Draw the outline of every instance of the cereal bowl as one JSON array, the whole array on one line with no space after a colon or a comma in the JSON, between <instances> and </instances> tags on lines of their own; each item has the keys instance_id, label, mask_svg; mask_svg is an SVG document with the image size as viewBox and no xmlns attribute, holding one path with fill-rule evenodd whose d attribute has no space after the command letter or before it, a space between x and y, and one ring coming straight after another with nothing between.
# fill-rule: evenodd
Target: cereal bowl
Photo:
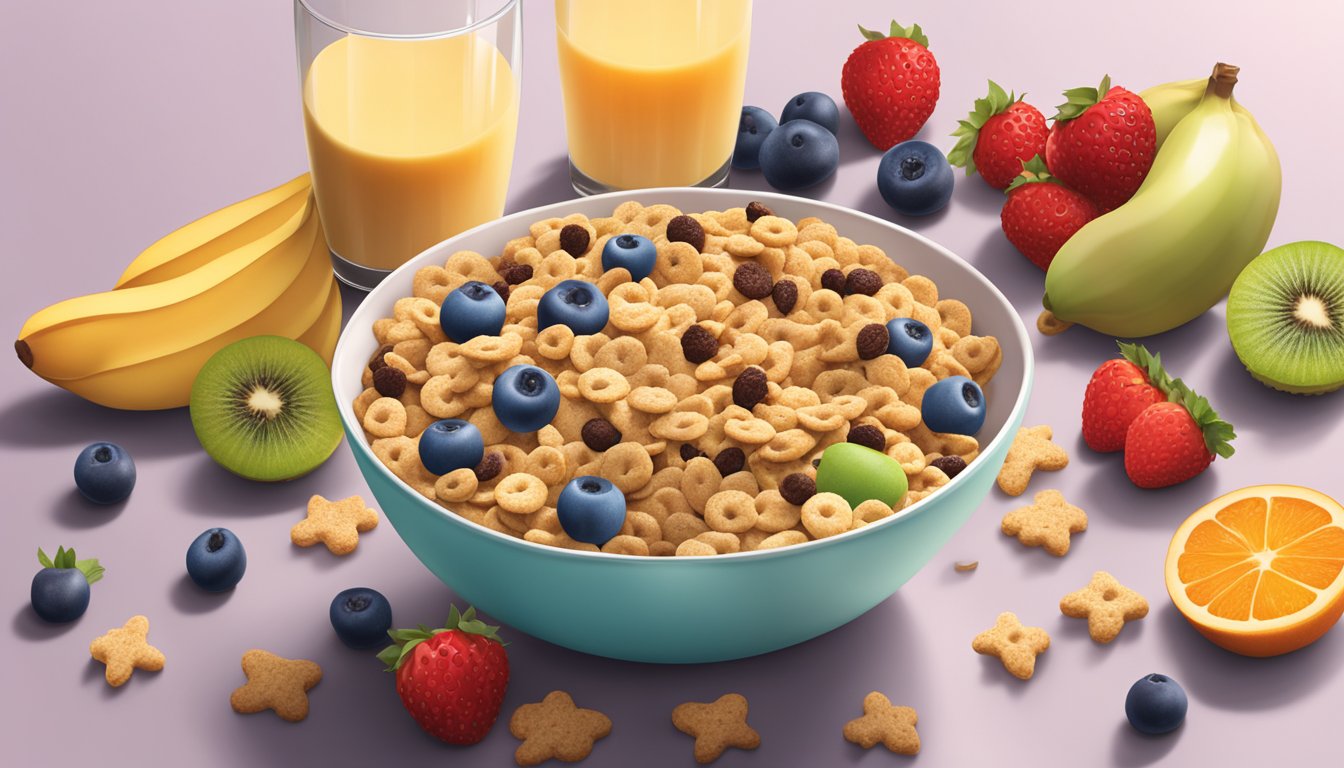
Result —
<instances>
[{"instance_id":1,"label":"cereal bowl","mask_svg":"<svg viewBox=\"0 0 1344 768\"><path fill-rule=\"evenodd\" d=\"M605 194L511 214L429 248L385 279L354 312L335 352L332 381L350 446L360 470L386 516L416 556L463 599L515 629L565 647L605 657L656 663L697 663L742 658L790 646L844 625L887 598L936 555L987 496L1023 417L1031 388L1033 360L1026 330L1011 304L983 275L944 248L915 233L878 218L827 203L764 192L717 189L668 188ZM626 200L667 204L688 212L724 210L758 200L785 218L819 217L853 240L880 246L913 274L923 274L937 283L941 296L958 298L972 309L976 331L998 338L1003 363L986 390L987 411L978 456L952 480L928 496L876 522L826 538L785 547L698 557L643 557L551 547L500 533L446 510L399 479L374 455L352 404L362 391L361 373L378 345L370 329L376 319L390 316L396 299L411 295L415 272L463 249L495 254L537 220L579 213L593 218L605 216Z\"/></svg>"}]
</instances>

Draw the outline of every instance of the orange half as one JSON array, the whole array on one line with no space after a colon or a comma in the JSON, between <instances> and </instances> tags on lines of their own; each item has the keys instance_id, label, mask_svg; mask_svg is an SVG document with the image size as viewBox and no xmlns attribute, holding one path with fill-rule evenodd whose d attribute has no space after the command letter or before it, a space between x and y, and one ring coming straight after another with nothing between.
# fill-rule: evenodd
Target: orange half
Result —
<instances>
[{"instance_id":1,"label":"orange half","mask_svg":"<svg viewBox=\"0 0 1344 768\"><path fill-rule=\"evenodd\" d=\"M1174 605L1197 630L1220 647L1249 656L1273 656L1302 648L1324 635L1344 613L1344 506L1326 495L1304 487L1284 485L1258 485L1231 492L1201 507L1180 526L1170 544L1165 565L1165 583Z\"/></svg>"}]
</instances>

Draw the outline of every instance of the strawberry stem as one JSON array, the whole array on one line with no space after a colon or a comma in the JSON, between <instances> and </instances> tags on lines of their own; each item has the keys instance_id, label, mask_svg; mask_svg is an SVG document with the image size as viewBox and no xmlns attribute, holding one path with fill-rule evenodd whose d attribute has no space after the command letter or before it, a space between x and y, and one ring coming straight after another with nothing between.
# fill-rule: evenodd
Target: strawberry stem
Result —
<instances>
[{"instance_id":1,"label":"strawberry stem","mask_svg":"<svg viewBox=\"0 0 1344 768\"><path fill-rule=\"evenodd\" d=\"M470 607L464 612L459 612L455 604L450 604L449 616L443 627L431 629L423 624L414 629L395 629L387 632L394 644L385 648L377 654L377 658L387 666L384 671L395 672L401 665L405 659L416 646L438 634L450 631L479 635L505 646L497 634L499 626L486 624L477 618L474 607Z\"/></svg>"},{"instance_id":2,"label":"strawberry stem","mask_svg":"<svg viewBox=\"0 0 1344 768\"><path fill-rule=\"evenodd\" d=\"M927 48L929 43L927 37L917 23L907 28L892 20L890 26L889 33L885 35L881 32L867 29L859 24L858 28L862 36L869 41L877 41L889 38L901 38L908 39Z\"/></svg>"},{"instance_id":3,"label":"strawberry stem","mask_svg":"<svg viewBox=\"0 0 1344 768\"><path fill-rule=\"evenodd\" d=\"M1206 448L1212 454L1229 459L1236 451L1230 444L1236 437L1233 425L1220 418L1206 398L1197 394L1178 378L1172 379L1162 366L1160 354L1153 354L1140 344L1117 342L1123 357L1145 372L1151 384L1160 390L1168 401L1177 403L1183 406L1202 431Z\"/></svg>"},{"instance_id":4,"label":"strawberry stem","mask_svg":"<svg viewBox=\"0 0 1344 768\"><path fill-rule=\"evenodd\" d=\"M967 176L976 171L972 155L977 144L979 131L991 117L1002 113L1015 102L1020 101L1025 94L1017 96L1010 92L1005 92L995 81L989 80L987 97L976 99L967 119L959 121L959 127L950 135L958 139L957 143L947 156L950 164L959 167L965 167Z\"/></svg>"},{"instance_id":5,"label":"strawberry stem","mask_svg":"<svg viewBox=\"0 0 1344 768\"><path fill-rule=\"evenodd\" d=\"M1063 92L1067 102L1058 106L1056 115L1052 119L1056 122L1064 122L1078 117L1105 97L1111 87L1109 75L1105 75L1098 88L1083 87L1070 89Z\"/></svg>"},{"instance_id":6,"label":"strawberry stem","mask_svg":"<svg viewBox=\"0 0 1344 768\"><path fill-rule=\"evenodd\" d=\"M1009 185L1005 190L1005 195L1022 186L1033 183L1052 183L1063 186L1062 182L1050 174L1043 158L1038 153L1030 160L1022 162L1023 170Z\"/></svg>"}]
</instances>

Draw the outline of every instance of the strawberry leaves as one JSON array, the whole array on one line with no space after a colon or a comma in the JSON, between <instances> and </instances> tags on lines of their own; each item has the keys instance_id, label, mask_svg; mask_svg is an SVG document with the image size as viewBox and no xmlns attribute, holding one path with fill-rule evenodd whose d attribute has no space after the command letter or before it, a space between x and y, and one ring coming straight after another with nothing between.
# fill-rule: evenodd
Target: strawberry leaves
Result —
<instances>
[{"instance_id":1,"label":"strawberry leaves","mask_svg":"<svg viewBox=\"0 0 1344 768\"><path fill-rule=\"evenodd\" d=\"M486 624L477 618L474 607L470 607L464 612L459 612L456 605L450 604L450 615L442 628L430 628L422 624L413 629L399 629L389 630L388 635L395 642L378 653L377 658L385 664L385 671L396 671L416 646L444 632L454 631L481 636L504 645L497 634L498 626Z\"/></svg>"},{"instance_id":2,"label":"strawberry leaves","mask_svg":"<svg viewBox=\"0 0 1344 768\"><path fill-rule=\"evenodd\" d=\"M1105 75L1098 88L1083 87L1070 89L1063 92L1067 102L1058 106L1056 115L1052 119L1056 122L1065 122L1078 117L1089 108L1103 99L1110 90L1111 86L1109 75Z\"/></svg>"},{"instance_id":3,"label":"strawberry leaves","mask_svg":"<svg viewBox=\"0 0 1344 768\"><path fill-rule=\"evenodd\" d=\"M976 99L967 119L959 121L959 126L951 135L959 140L947 156L951 165L960 167L965 166L967 176L975 172L975 164L972 158L980 130L990 118L1003 112L1012 104L1022 99L1025 95L1017 96L1010 92L1005 92L995 81L989 80L987 97Z\"/></svg>"},{"instance_id":4,"label":"strawberry leaves","mask_svg":"<svg viewBox=\"0 0 1344 768\"><path fill-rule=\"evenodd\" d=\"M909 27L904 27L892 19L889 31L885 36L882 32L867 29L858 24L858 29L864 38L869 41L877 41L889 38L906 38L927 48L929 43L928 38L917 23Z\"/></svg>"},{"instance_id":5,"label":"strawberry leaves","mask_svg":"<svg viewBox=\"0 0 1344 768\"><path fill-rule=\"evenodd\" d=\"M77 560L74 548L68 549L59 546L54 558L49 557L39 546L37 552L39 563L45 568L70 569L77 569L84 575L88 583L92 584L100 580L105 572L105 568L100 565L98 559Z\"/></svg>"},{"instance_id":6,"label":"strawberry leaves","mask_svg":"<svg viewBox=\"0 0 1344 768\"><path fill-rule=\"evenodd\" d=\"M1233 425L1219 417L1207 399L1193 391L1179 378L1173 379L1163 368L1160 355L1151 353L1142 345L1118 341L1122 356L1145 372L1151 384L1159 389L1168 401L1182 405L1187 411L1203 433L1205 445L1209 453L1228 459L1236 452L1230 444L1236 437Z\"/></svg>"},{"instance_id":7,"label":"strawberry leaves","mask_svg":"<svg viewBox=\"0 0 1344 768\"><path fill-rule=\"evenodd\" d=\"M1046 183L1063 184L1059 180L1049 173L1043 158L1038 154L1028 161L1022 162L1023 172L1017 176L1013 180L1005 190L1006 195L1015 189L1027 184L1036 183Z\"/></svg>"}]
</instances>

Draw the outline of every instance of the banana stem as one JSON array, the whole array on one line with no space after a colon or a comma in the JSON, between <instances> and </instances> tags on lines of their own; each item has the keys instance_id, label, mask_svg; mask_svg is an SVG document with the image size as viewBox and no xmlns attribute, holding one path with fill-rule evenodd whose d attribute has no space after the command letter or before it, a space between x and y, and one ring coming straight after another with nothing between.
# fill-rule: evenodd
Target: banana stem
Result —
<instances>
[{"instance_id":1,"label":"banana stem","mask_svg":"<svg viewBox=\"0 0 1344 768\"><path fill-rule=\"evenodd\" d=\"M22 340L15 341L15 349L18 357L25 366L31 369L34 361L34 357L31 349L27 342Z\"/></svg>"},{"instance_id":2,"label":"banana stem","mask_svg":"<svg viewBox=\"0 0 1344 768\"><path fill-rule=\"evenodd\" d=\"M1211 93L1226 99L1232 96L1233 89L1238 80L1239 66L1219 62L1214 67L1206 93Z\"/></svg>"}]
</instances>

